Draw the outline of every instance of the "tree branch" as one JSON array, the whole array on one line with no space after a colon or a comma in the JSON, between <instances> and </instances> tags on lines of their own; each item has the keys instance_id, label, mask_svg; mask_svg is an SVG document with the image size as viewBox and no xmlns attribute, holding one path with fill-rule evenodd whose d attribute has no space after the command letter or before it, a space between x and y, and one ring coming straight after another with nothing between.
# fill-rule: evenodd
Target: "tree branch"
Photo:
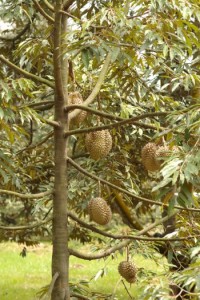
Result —
<instances>
[{"instance_id":1,"label":"tree branch","mask_svg":"<svg viewBox=\"0 0 200 300\"><path fill-rule=\"evenodd\" d=\"M35 5L37 9L45 19L47 19L49 22L54 23L54 19L46 13L42 7L40 5L37 0L33 0L33 2Z\"/></svg>"},{"instance_id":2,"label":"tree branch","mask_svg":"<svg viewBox=\"0 0 200 300\"><path fill-rule=\"evenodd\" d=\"M54 51L53 55L54 69L55 87L56 93L56 98L60 103L64 103L65 96L64 95L63 85L62 70L62 66L61 59L62 61L61 48L61 38L62 32L61 28L62 16L59 12L60 5L59 4L55 11L55 17L54 34Z\"/></svg>"},{"instance_id":3,"label":"tree branch","mask_svg":"<svg viewBox=\"0 0 200 300\"><path fill-rule=\"evenodd\" d=\"M40 226L45 224L52 220L52 217L51 217L47 219L38 223L30 225L24 226L0 226L0 229L5 230L9 230L14 231L23 230L32 229L37 227L41 227Z\"/></svg>"},{"instance_id":4,"label":"tree branch","mask_svg":"<svg viewBox=\"0 0 200 300\"><path fill-rule=\"evenodd\" d=\"M99 116L104 117L108 119L115 120L124 120L124 119L118 116L117 116L94 109L93 108L82 105L72 104L74 105L69 105L64 108L65 113L66 112L70 112L68 111L73 110L77 108L77 109L87 111Z\"/></svg>"},{"instance_id":5,"label":"tree branch","mask_svg":"<svg viewBox=\"0 0 200 300\"><path fill-rule=\"evenodd\" d=\"M68 10L71 5L73 4L74 0L65 0L63 4L63 8L64 10Z\"/></svg>"},{"instance_id":6,"label":"tree branch","mask_svg":"<svg viewBox=\"0 0 200 300\"><path fill-rule=\"evenodd\" d=\"M82 294L73 293L69 296L77 298L81 300L91 300L89 298L82 295Z\"/></svg>"},{"instance_id":7,"label":"tree branch","mask_svg":"<svg viewBox=\"0 0 200 300\"><path fill-rule=\"evenodd\" d=\"M84 253L84 254L79 251L74 250L69 248L69 252L71 256L72 255L85 260L93 260L102 258L106 257L115 252L125 247L132 242L130 241L132 240L126 240L108 249L101 252L102 253L94 254Z\"/></svg>"},{"instance_id":8,"label":"tree branch","mask_svg":"<svg viewBox=\"0 0 200 300\"><path fill-rule=\"evenodd\" d=\"M33 149L41 145L46 142L49 138L53 136L53 131L51 131L43 140L36 144L28 146L24 148L17 152L17 154L18 156L21 152L31 150L29 149Z\"/></svg>"},{"instance_id":9,"label":"tree branch","mask_svg":"<svg viewBox=\"0 0 200 300\"><path fill-rule=\"evenodd\" d=\"M172 216L168 216L161 219L157 221L153 223L143 230L139 231L136 235L115 235L105 231L99 229L92 225L87 223L79 218L74 214L72 212L68 212L68 216L75 221L85 228L86 228L103 236L108 237L114 239L121 239L119 240L127 239L134 240L151 241L149 242L156 241L164 241L166 242L171 241L169 242L176 241L184 241L189 239L193 239L199 237L200 235L189 236L185 237L175 238L169 238L153 237L149 237L139 236L147 232L158 225L162 223L169 219ZM159 224L158 223L158 221L159 221Z\"/></svg>"},{"instance_id":10,"label":"tree branch","mask_svg":"<svg viewBox=\"0 0 200 300\"><path fill-rule=\"evenodd\" d=\"M116 123L112 123L107 125L98 126L94 127L83 128L83 129L72 130L68 132L65 132L65 137L75 134L86 133L95 131L100 130L110 129L113 128L120 127L124 125L130 124L134 125L136 124L135 121L149 117L161 116L165 116L169 113L165 112L160 112L156 113L147 113L140 116L133 117L128 119L121 119L123 120ZM163 130L164 129L160 127L159 130ZM158 129L157 127L154 128Z\"/></svg>"},{"instance_id":11,"label":"tree branch","mask_svg":"<svg viewBox=\"0 0 200 300\"><path fill-rule=\"evenodd\" d=\"M55 12L54 9L54 8L47 0L43 0L44 4L48 7L47 8L53 12Z\"/></svg>"},{"instance_id":12,"label":"tree branch","mask_svg":"<svg viewBox=\"0 0 200 300\"><path fill-rule=\"evenodd\" d=\"M0 194L4 194L11 195L18 197L22 199L31 199L42 198L53 193L53 190L35 194L22 194L17 192L6 190L0 189Z\"/></svg>"},{"instance_id":13,"label":"tree branch","mask_svg":"<svg viewBox=\"0 0 200 300\"><path fill-rule=\"evenodd\" d=\"M124 189L109 182L108 181L101 178L88 172L81 167L70 158L68 156L67 161L79 171L85 175L95 180L95 181L99 181L117 190L137 200L145 203L154 204L160 206L167 207L170 205L164 203L153 200L152 200L138 196ZM174 208L181 210L189 211L200 212L200 209L190 208L186 208L178 206L174 206Z\"/></svg>"},{"instance_id":14,"label":"tree branch","mask_svg":"<svg viewBox=\"0 0 200 300\"><path fill-rule=\"evenodd\" d=\"M61 10L60 9L60 13L65 15L79 22L80 24L81 20L80 19L73 15L65 11Z\"/></svg>"},{"instance_id":15,"label":"tree branch","mask_svg":"<svg viewBox=\"0 0 200 300\"><path fill-rule=\"evenodd\" d=\"M87 106L94 101L95 98L98 94L103 83L109 66L111 59L112 55L111 52L109 52L106 58L103 66L98 79L94 88L88 98L83 102L83 106ZM77 116L80 112L80 110L75 110L69 114L69 120L70 120Z\"/></svg>"},{"instance_id":16,"label":"tree branch","mask_svg":"<svg viewBox=\"0 0 200 300\"><path fill-rule=\"evenodd\" d=\"M44 119L44 122L42 119L42 123L43 122L54 127L55 127L59 128L60 126L60 124L56 121Z\"/></svg>"},{"instance_id":17,"label":"tree branch","mask_svg":"<svg viewBox=\"0 0 200 300\"><path fill-rule=\"evenodd\" d=\"M53 83L50 81L46 79L44 79L38 76L28 72L20 68L14 64L12 63L2 55L0 55L0 61L4 62L4 63L15 71L21 73L19 74L23 74L26 78L29 78L33 80L34 81L42 83L52 88L54 88L55 87Z\"/></svg>"}]
</instances>

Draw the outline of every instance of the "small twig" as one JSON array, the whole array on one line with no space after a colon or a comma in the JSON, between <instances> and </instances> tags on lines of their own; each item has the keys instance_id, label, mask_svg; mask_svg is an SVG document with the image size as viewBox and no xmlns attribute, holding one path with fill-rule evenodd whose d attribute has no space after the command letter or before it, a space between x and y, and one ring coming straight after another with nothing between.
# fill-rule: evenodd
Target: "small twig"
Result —
<instances>
[{"instance_id":1,"label":"small twig","mask_svg":"<svg viewBox=\"0 0 200 300\"><path fill-rule=\"evenodd\" d=\"M74 297L75 297L81 300L90 300L90 299L80 294L74 293L73 293L69 296Z\"/></svg>"},{"instance_id":2,"label":"small twig","mask_svg":"<svg viewBox=\"0 0 200 300\"><path fill-rule=\"evenodd\" d=\"M81 20L75 16L71 14L68 12L61 10L60 9L60 13L68 16L69 17L70 17L79 22L81 22Z\"/></svg>"},{"instance_id":3,"label":"small twig","mask_svg":"<svg viewBox=\"0 0 200 300\"><path fill-rule=\"evenodd\" d=\"M54 8L47 0L43 0L44 4L48 7L47 8L53 12L54 12Z\"/></svg>"},{"instance_id":4,"label":"small twig","mask_svg":"<svg viewBox=\"0 0 200 300\"><path fill-rule=\"evenodd\" d=\"M54 83L53 83L50 81L46 79L42 78L38 76L28 72L20 68L14 64L12 63L2 55L0 55L0 61L1 61L7 65L15 71L21 73L19 74L23 74L26 78L29 78L33 80L34 81L39 82L45 84L50 87L53 88L55 87Z\"/></svg>"},{"instance_id":5,"label":"small twig","mask_svg":"<svg viewBox=\"0 0 200 300\"><path fill-rule=\"evenodd\" d=\"M122 280L122 282L128 295L129 295L130 299L134 300L134 299L129 292L124 282L124 280Z\"/></svg>"},{"instance_id":6,"label":"small twig","mask_svg":"<svg viewBox=\"0 0 200 300\"><path fill-rule=\"evenodd\" d=\"M59 276L59 273L57 272L53 275L52 280L50 284L49 291L48 289L48 294L51 295L54 287L55 283Z\"/></svg>"},{"instance_id":7,"label":"small twig","mask_svg":"<svg viewBox=\"0 0 200 300\"><path fill-rule=\"evenodd\" d=\"M129 245L127 245L126 249L127 261L129 261Z\"/></svg>"},{"instance_id":8,"label":"small twig","mask_svg":"<svg viewBox=\"0 0 200 300\"><path fill-rule=\"evenodd\" d=\"M12 191L0 189L0 194L4 194L11 195L18 197L22 199L31 199L42 198L53 193L53 191L52 190L40 193L34 194L24 194Z\"/></svg>"},{"instance_id":9,"label":"small twig","mask_svg":"<svg viewBox=\"0 0 200 300\"><path fill-rule=\"evenodd\" d=\"M28 151L32 149L36 148L45 143L49 138L53 136L53 131L51 131L43 140L38 143L27 147L17 152L17 156L18 155L24 151Z\"/></svg>"},{"instance_id":10,"label":"small twig","mask_svg":"<svg viewBox=\"0 0 200 300\"><path fill-rule=\"evenodd\" d=\"M24 226L0 226L0 229L4 230L8 230L9 232L9 230L13 231L24 230L32 229L37 227L41 227L40 226L45 224L51 221L52 219L52 217L51 217L47 219L38 223L30 225Z\"/></svg>"},{"instance_id":11,"label":"small twig","mask_svg":"<svg viewBox=\"0 0 200 300\"><path fill-rule=\"evenodd\" d=\"M112 293L112 297L111 300L114 300L117 289L122 279L121 277L120 277L115 286Z\"/></svg>"},{"instance_id":12,"label":"small twig","mask_svg":"<svg viewBox=\"0 0 200 300\"><path fill-rule=\"evenodd\" d=\"M98 197L101 197L101 184L99 180L98 183Z\"/></svg>"},{"instance_id":13,"label":"small twig","mask_svg":"<svg viewBox=\"0 0 200 300\"><path fill-rule=\"evenodd\" d=\"M54 23L54 19L50 16L49 17L49 13L48 15L40 5L38 2L39 1L33 0L33 4L34 3L38 10L44 18L46 18L49 22Z\"/></svg>"}]
</instances>

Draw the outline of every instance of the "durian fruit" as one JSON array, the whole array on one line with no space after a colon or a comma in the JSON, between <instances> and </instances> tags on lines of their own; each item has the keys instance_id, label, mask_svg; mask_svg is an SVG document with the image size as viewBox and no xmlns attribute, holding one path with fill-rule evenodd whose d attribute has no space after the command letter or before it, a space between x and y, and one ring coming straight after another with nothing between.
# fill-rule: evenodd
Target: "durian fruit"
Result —
<instances>
[{"instance_id":1,"label":"durian fruit","mask_svg":"<svg viewBox=\"0 0 200 300\"><path fill-rule=\"evenodd\" d=\"M90 155L90 157L94 159L95 160L97 160L106 156L110 151L112 147L112 137L109 131L107 130L102 130L100 131L91 132L87 134L86 135L85 142L86 148Z\"/></svg>"},{"instance_id":2,"label":"durian fruit","mask_svg":"<svg viewBox=\"0 0 200 300\"><path fill-rule=\"evenodd\" d=\"M100 225L104 225L108 224L111 219L112 215L111 209L110 208L107 203L104 199L100 197L96 197L91 199L88 205L88 210L91 220L92 220L98 224Z\"/></svg>"},{"instance_id":3,"label":"durian fruit","mask_svg":"<svg viewBox=\"0 0 200 300\"><path fill-rule=\"evenodd\" d=\"M169 147L170 146L165 145L163 146L158 147L156 151L156 155L155 155L157 160L160 162L160 166L162 164L166 157L169 157L174 154L172 153L177 153L179 152L179 148L177 146L173 146L171 150Z\"/></svg>"},{"instance_id":4,"label":"durian fruit","mask_svg":"<svg viewBox=\"0 0 200 300\"><path fill-rule=\"evenodd\" d=\"M160 162L156 157L156 152L158 148L156 144L149 142L151 143L147 143L142 149L141 154L142 162L144 166L148 171L155 172L159 170L160 168L161 163Z\"/></svg>"},{"instance_id":5,"label":"durian fruit","mask_svg":"<svg viewBox=\"0 0 200 300\"><path fill-rule=\"evenodd\" d=\"M157 148L155 156L157 157L155 158L161 162L159 163L162 163L165 157L169 157L171 154L171 152L168 146L161 146Z\"/></svg>"},{"instance_id":6,"label":"durian fruit","mask_svg":"<svg viewBox=\"0 0 200 300\"><path fill-rule=\"evenodd\" d=\"M118 267L118 271L121 276L128 282L130 283L134 283L136 281L137 269L133 262L127 261L124 261L120 262L120 263Z\"/></svg>"},{"instance_id":7,"label":"durian fruit","mask_svg":"<svg viewBox=\"0 0 200 300\"><path fill-rule=\"evenodd\" d=\"M68 104L71 105L82 105L83 103L83 99L80 93L76 91L77 92L71 92L68 96ZM72 123L78 125L83 122L87 115L87 112L82 110L76 117L72 119Z\"/></svg>"}]
</instances>

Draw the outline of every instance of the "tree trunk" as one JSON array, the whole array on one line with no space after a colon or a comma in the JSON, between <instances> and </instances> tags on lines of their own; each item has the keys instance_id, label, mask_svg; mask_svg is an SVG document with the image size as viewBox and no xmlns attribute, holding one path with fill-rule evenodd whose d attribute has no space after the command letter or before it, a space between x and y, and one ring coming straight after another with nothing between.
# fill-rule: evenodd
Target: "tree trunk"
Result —
<instances>
[{"instance_id":1,"label":"tree trunk","mask_svg":"<svg viewBox=\"0 0 200 300\"><path fill-rule=\"evenodd\" d=\"M67 148L67 141L64 137L64 133L68 128L68 120L67 113L64 112L64 108L67 103L68 64L67 61L64 61L61 54L61 40L62 32L66 30L66 18L61 16L59 12L62 7L62 1L57 0L55 6L54 44L54 66L55 88L55 120L61 125L54 128L55 155L54 159L55 165L55 178L54 189L52 235L53 233L52 275L53 279L58 273L58 277L55 281L52 292L51 299L54 300L70 300L69 281L69 264L68 241L67 218L67 166L66 162Z\"/></svg>"}]
</instances>

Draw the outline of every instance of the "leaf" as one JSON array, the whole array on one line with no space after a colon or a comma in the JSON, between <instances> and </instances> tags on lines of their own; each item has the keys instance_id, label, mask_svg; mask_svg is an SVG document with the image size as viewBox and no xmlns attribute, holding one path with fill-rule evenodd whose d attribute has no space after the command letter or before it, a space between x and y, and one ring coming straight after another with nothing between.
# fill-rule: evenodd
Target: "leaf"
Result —
<instances>
[{"instance_id":1,"label":"leaf","mask_svg":"<svg viewBox=\"0 0 200 300\"><path fill-rule=\"evenodd\" d=\"M183 161L183 160L178 158L174 158L161 169L161 172L164 178L166 177L170 177L176 170Z\"/></svg>"},{"instance_id":2,"label":"leaf","mask_svg":"<svg viewBox=\"0 0 200 300\"><path fill-rule=\"evenodd\" d=\"M167 44L165 44L163 48L163 54L164 58L166 58L168 54L169 48Z\"/></svg>"},{"instance_id":3,"label":"leaf","mask_svg":"<svg viewBox=\"0 0 200 300\"><path fill-rule=\"evenodd\" d=\"M120 52L120 48L118 47L114 47L113 46L112 51L111 61L114 62L117 58Z\"/></svg>"},{"instance_id":4,"label":"leaf","mask_svg":"<svg viewBox=\"0 0 200 300\"><path fill-rule=\"evenodd\" d=\"M100 269L97 273L94 278L95 282L99 277L102 277L104 273L104 269Z\"/></svg>"},{"instance_id":5,"label":"leaf","mask_svg":"<svg viewBox=\"0 0 200 300\"><path fill-rule=\"evenodd\" d=\"M169 216L173 213L175 204L175 197L174 197L170 199L168 209L167 211Z\"/></svg>"},{"instance_id":6,"label":"leaf","mask_svg":"<svg viewBox=\"0 0 200 300\"><path fill-rule=\"evenodd\" d=\"M159 183L159 184L154 187L153 186L152 192L159 190L161 188L162 188L171 182L171 178L166 178Z\"/></svg>"},{"instance_id":7,"label":"leaf","mask_svg":"<svg viewBox=\"0 0 200 300\"><path fill-rule=\"evenodd\" d=\"M89 54L87 50L82 50L81 54L82 56L82 60L85 67L88 68L89 64Z\"/></svg>"},{"instance_id":8,"label":"leaf","mask_svg":"<svg viewBox=\"0 0 200 300\"><path fill-rule=\"evenodd\" d=\"M0 106L0 119L3 119L4 115L4 112L2 108Z\"/></svg>"}]
</instances>

